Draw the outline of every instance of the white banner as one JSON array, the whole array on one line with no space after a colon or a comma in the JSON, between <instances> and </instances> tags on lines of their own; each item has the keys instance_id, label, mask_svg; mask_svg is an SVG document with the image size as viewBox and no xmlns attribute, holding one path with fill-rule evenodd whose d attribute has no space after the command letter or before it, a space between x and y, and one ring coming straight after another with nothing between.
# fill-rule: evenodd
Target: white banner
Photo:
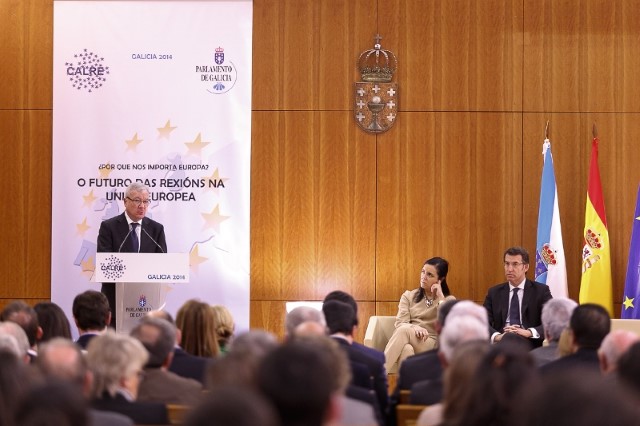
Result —
<instances>
[{"instance_id":1,"label":"white banner","mask_svg":"<svg viewBox=\"0 0 640 426\"><path fill-rule=\"evenodd\" d=\"M249 228L251 115L252 1L69 1L55 0L54 5L54 58L52 224L52 301L60 305L71 319L72 298L86 289L100 289L100 284L90 282L95 266L96 241L100 222L123 212L124 188L135 179L150 186L152 201L146 215L164 225L169 253L189 253L191 283L170 285L165 309L174 315L185 300L198 298L210 304L223 304L231 310L239 330L249 328Z\"/></svg>"}]
</instances>

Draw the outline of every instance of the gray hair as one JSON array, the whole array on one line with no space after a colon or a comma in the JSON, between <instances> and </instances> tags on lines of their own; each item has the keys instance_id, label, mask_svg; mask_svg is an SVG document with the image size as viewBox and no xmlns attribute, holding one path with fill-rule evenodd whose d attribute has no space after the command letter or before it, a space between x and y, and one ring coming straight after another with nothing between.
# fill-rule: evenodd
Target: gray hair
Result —
<instances>
[{"instance_id":1,"label":"gray hair","mask_svg":"<svg viewBox=\"0 0 640 426\"><path fill-rule=\"evenodd\" d=\"M489 327L487 310L483 307L469 300L462 300L455 304L451 309L449 313L446 318L446 322L443 328L447 327L450 320L457 317L465 316L469 316L473 317L483 324L488 328Z\"/></svg>"},{"instance_id":2,"label":"gray hair","mask_svg":"<svg viewBox=\"0 0 640 426\"><path fill-rule=\"evenodd\" d=\"M628 350L631 345L640 340L640 336L633 332L628 330L613 330L603 340L598 351L599 354L605 358L609 366L616 368L620 357Z\"/></svg>"},{"instance_id":3,"label":"gray hair","mask_svg":"<svg viewBox=\"0 0 640 426\"><path fill-rule=\"evenodd\" d=\"M476 316L468 315L460 315L453 318L447 317L446 325L439 337L439 350L447 361L452 359L453 352L458 345L464 342L478 340L488 341L489 337L489 330L487 325L478 320Z\"/></svg>"},{"instance_id":4,"label":"gray hair","mask_svg":"<svg viewBox=\"0 0 640 426\"><path fill-rule=\"evenodd\" d=\"M0 334L0 351L8 352L12 354L17 358L22 358L21 350L17 341L15 337L11 335L7 334Z\"/></svg>"},{"instance_id":5,"label":"gray hair","mask_svg":"<svg viewBox=\"0 0 640 426\"><path fill-rule=\"evenodd\" d=\"M63 338L53 338L39 347L36 363L45 376L58 378L72 383L78 386L82 387L88 371L87 362L79 346L70 340Z\"/></svg>"},{"instance_id":6,"label":"gray hair","mask_svg":"<svg viewBox=\"0 0 640 426\"><path fill-rule=\"evenodd\" d=\"M230 353L239 353L252 355L260 358L278 346L278 342L276 336L263 330L250 330L239 335L232 341L229 349Z\"/></svg>"},{"instance_id":7,"label":"gray hair","mask_svg":"<svg viewBox=\"0 0 640 426\"><path fill-rule=\"evenodd\" d=\"M139 341L127 335L107 331L106 333L93 338L88 345L87 358L88 365L94 375L94 385L92 391L92 398L101 398L105 392L109 393L113 398L120 387L120 379L131 377L143 368L149 357L147 351Z\"/></svg>"},{"instance_id":8,"label":"gray hair","mask_svg":"<svg viewBox=\"0 0 640 426\"><path fill-rule=\"evenodd\" d=\"M291 336L293 335L296 327L304 322L310 321L317 322L326 327L326 321L323 312L314 308L307 306L300 306L287 313L285 320L285 327L286 335Z\"/></svg>"},{"instance_id":9,"label":"gray hair","mask_svg":"<svg viewBox=\"0 0 640 426\"><path fill-rule=\"evenodd\" d=\"M30 347L27 335L22 327L16 323L11 321L0 322L0 335L9 335L14 337L19 351L18 356L23 359L28 353Z\"/></svg>"},{"instance_id":10,"label":"gray hair","mask_svg":"<svg viewBox=\"0 0 640 426\"><path fill-rule=\"evenodd\" d=\"M149 187L141 182L133 182L126 188L125 193L125 197L130 197L133 192L145 192L149 193L150 192Z\"/></svg>"},{"instance_id":11,"label":"gray hair","mask_svg":"<svg viewBox=\"0 0 640 426\"><path fill-rule=\"evenodd\" d=\"M569 326L570 319L574 309L579 305L576 302L568 298L553 298L544 304L542 311L541 318L542 323L545 333L551 341L558 341L563 330Z\"/></svg>"},{"instance_id":12,"label":"gray hair","mask_svg":"<svg viewBox=\"0 0 640 426\"><path fill-rule=\"evenodd\" d=\"M161 367L172 352L174 348L176 340L176 327L167 320L160 318L147 316L142 318L136 326L131 330L130 335L142 343L149 354L148 367L155 368Z\"/></svg>"}]
</instances>

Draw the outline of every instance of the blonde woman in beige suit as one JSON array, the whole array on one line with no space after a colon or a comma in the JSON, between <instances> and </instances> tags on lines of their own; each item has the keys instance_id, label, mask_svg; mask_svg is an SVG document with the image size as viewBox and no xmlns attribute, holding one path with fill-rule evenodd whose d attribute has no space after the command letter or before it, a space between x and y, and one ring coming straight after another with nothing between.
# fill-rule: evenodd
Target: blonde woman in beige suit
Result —
<instances>
[{"instance_id":1,"label":"blonde woman in beige suit","mask_svg":"<svg viewBox=\"0 0 640 426\"><path fill-rule=\"evenodd\" d=\"M446 300L455 298L451 296L446 280L449 264L444 258L434 257L425 261L421 272L420 285L417 289L405 291L401 297L395 323L395 330L385 349L386 365L387 372L397 363L399 364L408 357L437 347L438 337L435 327L439 305Z\"/></svg>"}]
</instances>

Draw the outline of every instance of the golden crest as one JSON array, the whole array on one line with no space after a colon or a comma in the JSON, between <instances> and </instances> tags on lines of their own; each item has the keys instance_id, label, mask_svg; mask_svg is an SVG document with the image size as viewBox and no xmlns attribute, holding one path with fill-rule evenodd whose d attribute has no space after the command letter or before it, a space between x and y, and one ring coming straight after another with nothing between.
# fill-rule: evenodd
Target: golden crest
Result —
<instances>
[{"instance_id":1,"label":"golden crest","mask_svg":"<svg viewBox=\"0 0 640 426\"><path fill-rule=\"evenodd\" d=\"M377 35L374 48L364 51L358 59L358 65L363 82L355 82L354 111L354 117L359 127L370 133L382 133L392 127L396 120L398 108L398 84L391 82L397 66L397 59L392 52L382 49L380 43L381 36Z\"/></svg>"}]
</instances>

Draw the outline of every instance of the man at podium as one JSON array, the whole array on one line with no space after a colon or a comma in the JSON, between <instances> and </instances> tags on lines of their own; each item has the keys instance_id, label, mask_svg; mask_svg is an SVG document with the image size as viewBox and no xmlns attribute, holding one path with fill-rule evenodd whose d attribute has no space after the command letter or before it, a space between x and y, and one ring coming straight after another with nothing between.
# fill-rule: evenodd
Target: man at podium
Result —
<instances>
[{"instance_id":1,"label":"man at podium","mask_svg":"<svg viewBox=\"0 0 640 426\"><path fill-rule=\"evenodd\" d=\"M97 244L97 252L103 252L152 253L167 253L167 248L163 225L145 216L150 202L150 192L147 186L139 182L133 182L126 188L124 203L125 211L121 214L102 222L99 230ZM108 299L112 315L112 325L116 325L115 294L115 283L103 283L101 291Z\"/></svg>"}]
</instances>

